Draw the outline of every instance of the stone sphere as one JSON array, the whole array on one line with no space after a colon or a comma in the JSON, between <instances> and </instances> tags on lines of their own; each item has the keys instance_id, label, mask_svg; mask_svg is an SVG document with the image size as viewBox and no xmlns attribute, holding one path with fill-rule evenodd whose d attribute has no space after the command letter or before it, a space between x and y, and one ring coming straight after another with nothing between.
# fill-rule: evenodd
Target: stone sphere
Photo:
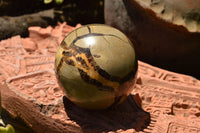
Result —
<instances>
[{"instance_id":1,"label":"stone sphere","mask_svg":"<svg viewBox=\"0 0 200 133\"><path fill-rule=\"evenodd\" d=\"M100 24L93 24L89 25L86 25L76 29L66 36L62 42L59 47L56 55L55 68L57 79L60 86L63 90L66 97L71 101L77 105L84 108L89 109L103 109L107 108L111 106L115 106L123 102L126 98L131 92L133 88L136 78L138 65L136 57L134 48L132 44L128 38L121 32L114 28L106 25Z\"/></svg>"}]
</instances>

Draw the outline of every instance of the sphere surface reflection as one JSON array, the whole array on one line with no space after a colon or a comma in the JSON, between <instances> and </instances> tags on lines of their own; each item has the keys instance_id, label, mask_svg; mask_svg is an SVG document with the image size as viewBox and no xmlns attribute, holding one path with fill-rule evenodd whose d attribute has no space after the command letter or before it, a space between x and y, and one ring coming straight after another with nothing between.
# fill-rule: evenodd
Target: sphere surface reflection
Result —
<instances>
[{"instance_id":1,"label":"sphere surface reflection","mask_svg":"<svg viewBox=\"0 0 200 133\"><path fill-rule=\"evenodd\" d=\"M57 79L65 94L68 99L77 105L84 108L91 109L104 109L122 103L131 92L133 88L135 82L137 70L138 65L134 49L132 44L129 40L123 33L116 29L109 26L104 25L100 24L93 24L89 25L83 26L71 32L63 41L60 45L57 52L56 56L55 67L56 71Z\"/></svg>"}]
</instances>

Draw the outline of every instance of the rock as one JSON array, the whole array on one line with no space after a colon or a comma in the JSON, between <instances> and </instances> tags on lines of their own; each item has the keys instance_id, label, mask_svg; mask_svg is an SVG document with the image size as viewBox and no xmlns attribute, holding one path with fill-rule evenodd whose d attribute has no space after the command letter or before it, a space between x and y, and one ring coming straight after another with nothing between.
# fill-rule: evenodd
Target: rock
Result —
<instances>
[{"instance_id":1,"label":"rock","mask_svg":"<svg viewBox=\"0 0 200 133\"><path fill-rule=\"evenodd\" d=\"M57 83L54 71L55 52L50 52L48 47L44 48L48 51L45 53L38 53L38 51L44 51L40 47L36 47L37 49L31 53L24 48L23 41L20 41L20 37L18 36L0 42L1 49L0 60L0 69L1 83L0 87L1 91L1 99L3 111L8 113L10 117L9 119L3 115L2 119L8 123L12 120L15 123L11 123L18 132L34 132L38 133L45 132L51 133L72 132L76 133L87 132L142 132L167 132L200 131L200 122L199 118L200 110L199 94L200 88L200 81L192 77L172 72L158 68L140 61L139 60L138 78L133 90L127 100L117 107L104 110L86 110L79 107L70 102L63 94ZM53 28L50 33L48 30L48 43L51 43L53 36L57 42L62 34L59 34L64 32L66 36L69 26L65 24L58 24L59 27ZM58 34L53 34L54 29L60 29ZM38 29L35 34L36 35L40 36L40 27ZM33 41L36 36L32 36L29 41ZM41 41L37 41L36 46L40 45ZM51 48L56 52L56 46ZM23 124L23 128L16 128ZM45 28L42 33L46 33ZM28 127L24 127L25 123Z\"/></svg>"},{"instance_id":2,"label":"rock","mask_svg":"<svg viewBox=\"0 0 200 133\"><path fill-rule=\"evenodd\" d=\"M54 11L53 9L49 9L49 10L42 11L37 13L23 15L21 16L14 16L16 17L6 16L0 17L0 24L1 22L0 29L0 40L8 38L13 36L20 35L24 36L28 36L28 27L36 25L38 26L47 27L48 25L53 23L54 19Z\"/></svg>"},{"instance_id":3,"label":"rock","mask_svg":"<svg viewBox=\"0 0 200 133\"><path fill-rule=\"evenodd\" d=\"M195 5L194 1L198 2L200 1L196 0L189 2L185 1L174 0L174 3L168 0L155 0L153 1L149 0L145 1L137 0L105 0L105 20L106 24L116 27L122 31L130 38L134 45L139 59L146 62L169 70L187 74L200 78L198 73L200 65L200 52L199 54L200 46L200 36L199 19L200 15L199 5ZM182 4L175 4L180 3Z\"/></svg>"}]
</instances>

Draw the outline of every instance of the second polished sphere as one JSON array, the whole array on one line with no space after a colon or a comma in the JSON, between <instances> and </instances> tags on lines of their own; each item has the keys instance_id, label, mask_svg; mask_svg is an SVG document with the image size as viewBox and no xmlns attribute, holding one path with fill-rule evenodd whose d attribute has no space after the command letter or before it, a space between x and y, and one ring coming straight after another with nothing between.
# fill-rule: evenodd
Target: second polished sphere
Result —
<instances>
[{"instance_id":1,"label":"second polished sphere","mask_svg":"<svg viewBox=\"0 0 200 133\"><path fill-rule=\"evenodd\" d=\"M116 29L112 27L100 24L93 24L87 25L74 30L66 37L60 45L57 52L56 57L55 67L58 81L60 85L63 89L67 98L77 105L89 109L102 109L120 104L129 95L133 88L135 82L138 64L137 63L135 52L132 44L129 40L123 33Z\"/></svg>"}]
</instances>

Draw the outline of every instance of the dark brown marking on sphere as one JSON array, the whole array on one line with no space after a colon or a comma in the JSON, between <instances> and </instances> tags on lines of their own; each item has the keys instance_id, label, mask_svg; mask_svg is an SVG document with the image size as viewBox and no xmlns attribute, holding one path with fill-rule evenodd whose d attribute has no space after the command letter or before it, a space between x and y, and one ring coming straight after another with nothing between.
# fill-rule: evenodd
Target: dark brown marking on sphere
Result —
<instances>
[{"instance_id":1,"label":"dark brown marking on sphere","mask_svg":"<svg viewBox=\"0 0 200 133\"><path fill-rule=\"evenodd\" d=\"M91 33L91 29L88 25L87 27L90 34Z\"/></svg>"},{"instance_id":2,"label":"dark brown marking on sphere","mask_svg":"<svg viewBox=\"0 0 200 133\"><path fill-rule=\"evenodd\" d=\"M95 33L91 33L90 31L90 33L80 36L79 36L75 39L74 39L70 45L74 45L78 40L88 37L93 37L102 36L102 37L106 36L110 36L115 37L124 42L124 40L119 37L115 35L109 34ZM127 42L126 41L126 43L127 43Z\"/></svg>"},{"instance_id":3,"label":"dark brown marking on sphere","mask_svg":"<svg viewBox=\"0 0 200 133\"><path fill-rule=\"evenodd\" d=\"M97 58L100 58L102 56L94 54L93 56Z\"/></svg>"},{"instance_id":4,"label":"dark brown marking on sphere","mask_svg":"<svg viewBox=\"0 0 200 133\"><path fill-rule=\"evenodd\" d=\"M88 56L88 61L94 69L96 72L99 68L100 70L100 68L94 60L94 59L91 55L89 58Z\"/></svg>"},{"instance_id":5,"label":"dark brown marking on sphere","mask_svg":"<svg viewBox=\"0 0 200 133\"><path fill-rule=\"evenodd\" d=\"M58 68L57 70L58 72L61 67L63 62L67 63L66 64L74 66L78 68L80 73L81 77L84 81L97 86L100 89L98 90L103 90L112 91L118 88L119 85L115 85L118 84L119 84L119 80L115 80L119 78L114 78L105 71L100 68L96 63L91 53L89 48L82 48L73 44L69 46L67 50L66 49L62 52L62 56L63 56L57 68ZM87 75L87 72L91 71L90 72L97 76L90 77L93 75ZM112 87L115 86L114 88ZM105 85L106 84L108 85Z\"/></svg>"},{"instance_id":6,"label":"dark brown marking on sphere","mask_svg":"<svg viewBox=\"0 0 200 133\"><path fill-rule=\"evenodd\" d=\"M65 56L71 57L72 55L73 54L69 51L63 51L63 53L61 53Z\"/></svg>"},{"instance_id":7,"label":"dark brown marking on sphere","mask_svg":"<svg viewBox=\"0 0 200 133\"><path fill-rule=\"evenodd\" d=\"M91 65L94 66L93 60L94 61L91 55L89 58L88 56L88 60Z\"/></svg>"},{"instance_id":8,"label":"dark brown marking on sphere","mask_svg":"<svg viewBox=\"0 0 200 133\"><path fill-rule=\"evenodd\" d=\"M71 48L74 48L77 52L78 53L84 53L87 57L88 61L95 71L97 71L99 74L100 75L107 79L108 80L117 82L121 81L119 80L121 79L115 76L112 76L98 66L96 62L94 60L94 58L93 58L89 48L82 48L75 45Z\"/></svg>"},{"instance_id":9,"label":"dark brown marking on sphere","mask_svg":"<svg viewBox=\"0 0 200 133\"><path fill-rule=\"evenodd\" d=\"M108 91L113 92L114 90L114 88L107 86L99 86L98 89L102 91Z\"/></svg>"},{"instance_id":10,"label":"dark brown marking on sphere","mask_svg":"<svg viewBox=\"0 0 200 133\"><path fill-rule=\"evenodd\" d=\"M76 60L80 62L83 67L89 69L89 68L85 60L83 59L81 58L83 57L76 57Z\"/></svg>"},{"instance_id":11,"label":"dark brown marking on sphere","mask_svg":"<svg viewBox=\"0 0 200 133\"><path fill-rule=\"evenodd\" d=\"M114 91L114 88L107 86L103 86L102 83L94 79L92 79L86 74L88 73L86 73L80 69L78 69L80 73L82 79L86 82L93 85L97 86L99 90L106 91Z\"/></svg>"},{"instance_id":12,"label":"dark brown marking on sphere","mask_svg":"<svg viewBox=\"0 0 200 133\"><path fill-rule=\"evenodd\" d=\"M75 49L73 50L77 52L77 53L73 52L76 54L72 54L76 56L78 53L83 53L87 56L89 62L94 69L96 71L103 77L107 79L108 80L116 82L120 82L120 78L115 76L112 76L98 66L94 60L91 53L89 48L82 48L75 45L70 46L72 45L69 46L73 49ZM83 66L87 66L87 64L83 64L85 65ZM83 61L83 59L81 58L82 60L80 61ZM85 61L83 62L85 63Z\"/></svg>"},{"instance_id":13,"label":"dark brown marking on sphere","mask_svg":"<svg viewBox=\"0 0 200 133\"><path fill-rule=\"evenodd\" d=\"M71 59L67 59L65 58L64 60L66 64L73 66L75 66L75 62Z\"/></svg>"},{"instance_id":14,"label":"dark brown marking on sphere","mask_svg":"<svg viewBox=\"0 0 200 133\"><path fill-rule=\"evenodd\" d=\"M74 45L70 45L69 50L71 48L73 53L75 53L72 55L77 56L77 54L82 54L82 53L86 55L86 56L88 59L91 55L90 49L88 48L82 48L77 46L73 44Z\"/></svg>"},{"instance_id":15,"label":"dark brown marking on sphere","mask_svg":"<svg viewBox=\"0 0 200 133\"><path fill-rule=\"evenodd\" d=\"M130 72L124 77L120 80L120 84L121 84L127 81L131 81L135 78L137 71L138 67L138 63L136 58L135 63L135 69Z\"/></svg>"},{"instance_id":16,"label":"dark brown marking on sphere","mask_svg":"<svg viewBox=\"0 0 200 133\"><path fill-rule=\"evenodd\" d=\"M63 49L68 49L67 46L66 42L63 40L60 45Z\"/></svg>"},{"instance_id":17,"label":"dark brown marking on sphere","mask_svg":"<svg viewBox=\"0 0 200 133\"><path fill-rule=\"evenodd\" d=\"M107 72L102 69L100 69L100 66L97 70L100 75L109 80L112 81L120 82L120 78L118 77L109 75Z\"/></svg>"}]
</instances>

